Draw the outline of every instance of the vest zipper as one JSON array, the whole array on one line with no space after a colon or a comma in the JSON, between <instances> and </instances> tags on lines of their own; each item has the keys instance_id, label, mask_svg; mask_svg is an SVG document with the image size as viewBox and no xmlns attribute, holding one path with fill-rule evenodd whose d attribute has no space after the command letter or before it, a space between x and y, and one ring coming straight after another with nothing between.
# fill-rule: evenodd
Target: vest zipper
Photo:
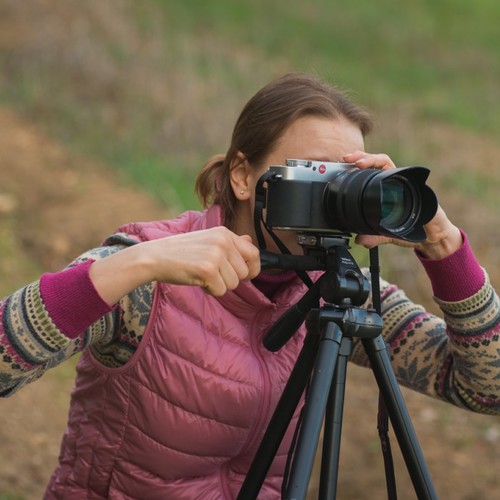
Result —
<instances>
[{"instance_id":1,"label":"vest zipper","mask_svg":"<svg viewBox=\"0 0 500 500\"><path fill-rule=\"evenodd\" d=\"M264 360L259 344L262 340L255 335L255 324L260 325L260 322L257 316L252 323L251 328L251 336L250 343L252 351L258 362L261 374L262 382L262 395L254 425L247 442L239 454L243 455L253 448L257 439L258 439L260 430L268 419L271 402L271 384L269 370L267 365ZM253 460L253 456L250 458Z\"/></svg>"},{"instance_id":2,"label":"vest zipper","mask_svg":"<svg viewBox=\"0 0 500 500\"><path fill-rule=\"evenodd\" d=\"M237 456L239 458L246 457L253 449L252 456L248 456L250 464L254 459L254 457L260 444L261 434L264 435L265 431L264 425L271 417L270 412L271 404L272 386L270 372L263 353L263 335L257 335L258 332L262 332L262 328L263 323L269 323L269 328L273 323L273 321L268 321L276 315L277 305L273 304L271 306L255 316L249 324L249 343L251 351L255 358L259 367L262 384L262 393L258 406L254 423L250 429L247 441L240 450ZM233 500L231 492L229 476L229 470L232 468L227 464L219 471L219 479L224 500ZM262 316L267 317L267 322L262 320Z\"/></svg>"},{"instance_id":3,"label":"vest zipper","mask_svg":"<svg viewBox=\"0 0 500 500\"><path fill-rule=\"evenodd\" d=\"M251 349L258 362L262 380L262 395L254 425L250 432L249 437L246 443L239 452L239 456L243 456L249 452L254 446L259 434L259 431L267 419L269 411L271 397L271 393L270 389L271 385L269 371L259 347L260 340L255 334L255 326L260 324L259 319L255 318L250 326L250 343ZM225 499L232 500L228 479L228 471L226 466L221 471L219 476ZM251 461L255 456L251 456Z\"/></svg>"}]
</instances>

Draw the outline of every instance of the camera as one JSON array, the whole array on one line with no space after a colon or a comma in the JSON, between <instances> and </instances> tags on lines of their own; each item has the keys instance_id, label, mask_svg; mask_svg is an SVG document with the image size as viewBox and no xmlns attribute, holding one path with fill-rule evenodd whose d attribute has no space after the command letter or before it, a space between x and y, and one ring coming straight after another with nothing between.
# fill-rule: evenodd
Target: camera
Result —
<instances>
[{"instance_id":1,"label":"camera","mask_svg":"<svg viewBox=\"0 0 500 500\"><path fill-rule=\"evenodd\" d=\"M266 175L265 224L272 229L290 230L302 233L354 233L389 236L413 242L425 241L426 237L424 227L435 215L438 205L436 195L426 183L430 170L421 166L412 166L383 170L370 168L362 170L350 163L317 161L298 159L288 159L285 165L271 165Z\"/></svg>"}]
</instances>

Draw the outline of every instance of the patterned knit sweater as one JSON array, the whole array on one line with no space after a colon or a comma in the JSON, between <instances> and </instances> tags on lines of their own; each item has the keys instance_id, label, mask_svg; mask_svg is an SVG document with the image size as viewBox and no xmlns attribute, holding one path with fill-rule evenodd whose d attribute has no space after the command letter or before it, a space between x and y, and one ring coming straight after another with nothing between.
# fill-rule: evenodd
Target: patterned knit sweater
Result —
<instances>
[{"instance_id":1,"label":"patterned knit sweater","mask_svg":"<svg viewBox=\"0 0 500 500\"><path fill-rule=\"evenodd\" d=\"M435 300L443 312L444 319L428 313L420 306L410 301L402 290L381 280L382 317L384 321L383 335L390 344L393 366L399 382L417 391L452 403L460 407L487 414L500 415L500 302L484 271L477 262L464 235L464 244L460 250L443 260L427 260L419 257L431 281ZM123 234L116 234L106 241L104 246L94 249L79 257L65 271L44 274L41 279L19 290L0 301L0 396L9 396L50 369L83 349L91 349L95 357L108 367L120 367L128 361L139 345L149 317L155 284L151 283L135 290L111 308L100 298L90 279L88 270L92 262L134 243ZM286 284L263 276L253 282L268 295ZM369 365L360 341L355 341L351 360L362 365Z\"/></svg>"}]
</instances>

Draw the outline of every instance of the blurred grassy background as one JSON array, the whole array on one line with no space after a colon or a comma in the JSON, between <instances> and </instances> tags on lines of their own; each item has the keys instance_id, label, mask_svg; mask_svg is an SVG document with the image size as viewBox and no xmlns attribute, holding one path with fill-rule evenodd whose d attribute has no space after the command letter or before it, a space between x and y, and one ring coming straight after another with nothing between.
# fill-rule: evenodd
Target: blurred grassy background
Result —
<instances>
[{"instance_id":1,"label":"blurred grassy background","mask_svg":"<svg viewBox=\"0 0 500 500\"><path fill-rule=\"evenodd\" d=\"M373 111L374 116L388 115L394 119L403 113L411 115L413 129L429 126L429 122L450 124L496 138L500 131L500 69L498 23L500 7L494 0L439 0L435 1L355 0L333 3L329 0L300 1L228 0L209 2L202 0L147 0L139 2L123 0L77 2L72 0L30 1L30 9L3 0L0 4L0 16L24 15L25 31L13 34L12 49L0 53L0 100L17 110L74 150L105 160L169 205L192 206L192 176L206 156L225 149L234 120L243 103L265 82L292 69L313 72L351 91L356 101ZM379 149L388 150L399 162L428 162L426 144L416 143L411 136L382 138L375 133L372 143ZM454 187L482 188L459 178ZM458 170L472 166L457 165Z\"/></svg>"},{"instance_id":2,"label":"blurred grassy background","mask_svg":"<svg viewBox=\"0 0 500 500\"><path fill-rule=\"evenodd\" d=\"M171 212L199 206L192 189L195 174L208 156L226 150L234 122L244 102L262 85L288 71L310 71L348 90L354 100L372 112L377 127L368 141L367 150L388 152L399 165L422 164L432 168L431 181L451 217L466 229L482 262L487 266L494 284L500 285L500 238L498 228L500 177L496 160L500 154L500 81L499 32L500 4L495 0L377 0L330 1L226 0L85 0L0 0L0 106L11 110L74 156L98 162L117 174L124 185L135 185ZM465 469L465 454L482 452L488 458L500 456L487 446L498 446L499 425L488 419L472 420L441 406L437 415L416 406L424 427L431 421L459 459L458 471ZM36 276L46 267L18 237L23 222L16 210L3 210L0 202L0 291L5 294ZM411 252L385 248L382 257L384 274L402 285L412 297L432 308L426 278L415 268ZM485 499L495 489L500 494L500 482L495 477L493 463L485 463L474 494ZM73 375L73 364L57 369L49 381L56 386ZM28 498L13 490L0 498ZM4 175L7 167L0 156L0 172ZM462 429L461 437L451 432Z\"/></svg>"}]
</instances>

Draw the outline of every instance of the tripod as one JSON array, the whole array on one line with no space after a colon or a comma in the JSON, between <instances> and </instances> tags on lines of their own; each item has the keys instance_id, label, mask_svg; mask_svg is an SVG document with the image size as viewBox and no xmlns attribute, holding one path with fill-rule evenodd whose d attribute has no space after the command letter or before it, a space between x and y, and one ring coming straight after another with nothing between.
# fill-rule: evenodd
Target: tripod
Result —
<instances>
[{"instance_id":1,"label":"tripod","mask_svg":"<svg viewBox=\"0 0 500 500\"><path fill-rule=\"evenodd\" d=\"M256 498L304 391L310 382L288 481L284 486L284 499L305 499L323 421L324 433L320 479L319 498L330 499L336 496L347 363L352 350L353 339L359 338L363 345L384 401L418 499L437 499L412 423L408 414L391 365L387 347L381 334L383 323L376 311L359 308L368 298L369 284L349 252L347 238L326 238L316 240L313 246L306 244L306 252L314 257L307 259L306 267L323 252L326 258L320 260L326 271L292 310L292 320L281 317L268 334L263 344L271 351L278 350L292 335L285 330L295 321L297 329L307 315L307 333L304 344L239 493L238 500L247 500ZM325 303L322 307L314 307L322 297Z\"/></svg>"}]
</instances>

